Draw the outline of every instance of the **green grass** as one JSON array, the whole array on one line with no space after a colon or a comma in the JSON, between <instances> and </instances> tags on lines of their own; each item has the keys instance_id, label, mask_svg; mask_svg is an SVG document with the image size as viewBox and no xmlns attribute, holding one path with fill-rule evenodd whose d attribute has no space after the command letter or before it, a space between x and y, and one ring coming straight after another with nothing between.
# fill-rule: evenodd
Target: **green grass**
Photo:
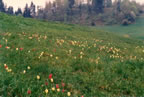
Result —
<instances>
[{"instance_id":1,"label":"green grass","mask_svg":"<svg viewBox=\"0 0 144 97\"><path fill-rule=\"evenodd\" d=\"M138 18L135 23L128 26L117 25L109 26L98 26L95 28L102 30L113 32L118 34L121 35L126 36L124 35L131 37L131 38L135 38L144 40L144 16L142 16Z\"/></svg>"},{"instance_id":2,"label":"green grass","mask_svg":"<svg viewBox=\"0 0 144 97\"><path fill-rule=\"evenodd\" d=\"M81 26L77 25L65 24L57 22L48 22L40 21L33 19L26 19L22 17L10 16L0 13L0 45L2 46L0 49L0 96L5 97L67 97L67 93L70 92L72 97L81 96L87 97L112 96L144 96L144 56L144 40L131 39L131 37L124 37L116 35L110 32L95 29L95 28ZM51 88L56 86L56 84L60 84L60 92L52 91ZM49 74L53 74L53 78L54 82L52 83L49 78ZM48 94L45 93L45 89L49 90ZM65 87L62 87L61 83L65 83ZM37 79L37 75L39 75L41 79ZM63 88L65 91L63 94L61 91ZM31 94L26 93L30 89ZM48 82L48 85L45 85L45 82ZM21 51L20 48L24 48ZM30 67L30 69L27 68Z\"/></svg>"}]
</instances>

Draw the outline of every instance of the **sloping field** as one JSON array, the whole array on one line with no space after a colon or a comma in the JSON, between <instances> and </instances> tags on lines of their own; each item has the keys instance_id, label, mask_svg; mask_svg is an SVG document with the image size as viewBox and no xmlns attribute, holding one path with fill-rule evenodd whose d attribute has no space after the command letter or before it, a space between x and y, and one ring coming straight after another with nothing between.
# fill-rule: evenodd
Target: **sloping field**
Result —
<instances>
[{"instance_id":1,"label":"sloping field","mask_svg":"<svg viewBox=\"0 0 144 97\"><path fill-rule=\"evenodd\" d=\"M68 25L60 23L54 22L46 22L40 21L33 19L26 19L22 17L10 16L0 13L0 96L5 97L65 97L69 96L74 97L82 97L117 96L144 96L144 42L141 40L132 39L128 37L123 37L115 35L112 33L95 29L88 27L83 27L76 25Z\"/></svg>"}]
</instances>

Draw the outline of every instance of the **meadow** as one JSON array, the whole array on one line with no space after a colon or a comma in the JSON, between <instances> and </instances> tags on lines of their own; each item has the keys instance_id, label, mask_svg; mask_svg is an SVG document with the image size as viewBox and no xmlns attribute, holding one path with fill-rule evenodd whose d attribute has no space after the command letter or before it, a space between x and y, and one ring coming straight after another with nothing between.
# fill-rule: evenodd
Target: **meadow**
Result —
<instances>
[{"instance_id":1,"label":"meadow","mask_svg":"<svg viewBox=\"0 0 144 97\"><path fill-rule=\"evenodd\" d=\"M10 16L2 13L0 13L0 96L5 97L69 97L90 97L113 96L144 96L144 41L134 38L121 36L109 31L102 30L94 28L70 24L66 24L57 22L47 22L39 20L32 19L14 16Z\"/></svg>"},{"instance_id":2,"label":"meadow","mask_svg":"<svg viewBox=\"0 0 144 97\"><path fill-rule=\"evenodd\" d=\"M135 23L127 26L120 25L116 25L104 26L98 26L96 27L97 29L111 32L115 33L119 35L121 35L125 37L130 37L136 39L134 38L144 40L144 15L142 15L137 18Z\"/></svg>"}]
</instances>

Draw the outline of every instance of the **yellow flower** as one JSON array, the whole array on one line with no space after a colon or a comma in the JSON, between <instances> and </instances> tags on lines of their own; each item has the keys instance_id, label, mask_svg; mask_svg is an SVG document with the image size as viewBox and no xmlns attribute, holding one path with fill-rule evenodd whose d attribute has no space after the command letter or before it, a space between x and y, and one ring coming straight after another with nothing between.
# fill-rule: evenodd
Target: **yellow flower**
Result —
<instances>
[{"instance_id":1,"label":"yellow flower","mask_svg":"<svg viewBox=\"0 0 144 97\"><path fill-rule=\"evenodd\" d=\"M18 48L15 49L18 50Z\"/></svg>"},{"instance_id":2,"label":"yellow flower","mask_svg":"<svg viewBox=\"0 0 144 97\"><path fill-rule=\"evenodd\" d=\"M38 74L37 77L38 81L40 78L40 76Z\"/></svg>"},{"instance_id":3,"label":"yellow flower","mask_svg":"<svg viewBox=\"0 0 144 97\"><path fill-rule=\"evenodd\" d=\"M8 71L9 69L7 66L6 70Z\"/></svg>"},{"instance_id":4,"label":"yellow flower","mask_svg":"<svg viewBox=\"0 0 144 97\"><path fill-rule=\"evenodd\" d=\"M11 72L13 70L9 69L8 68L7 72Z\"/></svg>"},{"instance_id":5,"label":"yellow flower","mask_svg":"<svg viewBox=\"0 0 144 97\"><path fill-rule=\"evenodd\" d=\"M45 52L41 52L40 56L42 56L44 53Z\"/></svg>"},{"instance_id":6,"label":"yellow flower","mask_svg":"<svg viewBox=\"0 0 144 97\"><path fill-rule=\"evenodd\" d=\"M71 96L71 93L69 92L66 94L69 96Z\"/></svg>"},{"instance_id":7,"label":"yellow flower","mask_svg":"<svg viewBox=\"0 0 144 97\"><path fill-rule=\"evenodd\" d=\"M73 58L76 59L76 56Z\"/></svg>"},{"instance_id":8,"label":"yellow flower","mask_svg":"<svg viewBox=\"0 0 144 97\"><path fill-rule=\"evenodd\" d=\"M80 56L80 60L81 59L84 57Z\"/></svg>"},{"instance_id":9,"label":"yellow flower","mask_svg":"<svg viewBox=\"0 0 144 97\"><path fill-rule=\"evenodd\" d=\"M47 94L48 93L48 89L45 89L45 93Z\"/></svg>"},{"instance_id":10,"label":"yellow flower","mask_svg":"<svg viewBox=\"0 0 144 97\"><path fill-rule=\"evenodd\" d=\"M60 89L58 87L57 91L60 92Z\"/></svg>"},{"instance_id":11,"label":"yellow flower","mask_svg":"<svg viewBox=\"0 0 144 97\"><path fill-rule=\"evenodd\" d=\"M53 57L52 53L50 56L51 57Z\"/></svg>"},{"instance_id":12,"label":"yellow flower","mask_svg":"<svg viewBox=\"0 0 144 97\"><path fill-rule=\"evenodd\" d=\"M52 91L55 91L55 87L54 88L53 86Z\"/></svg>"},{"instance_id":13,"label":"yellow flower","mask_svg":"<svg viewBox=\"0 0 144 97\"><path fill-rule=\"evenodd\" d=\"M29 39L32 39L32 37L29 37Z\"/></svg>"},{"instance_id":14,"label":"yellow flower","mask_svg":"<svg viewBox=\"0 0 144 97\"><path fill-rule=\"evenodd\" d=\"M71 54L72 50L69 50L69 54Z\"/></svg>"},{"instance_id":15,"label":"yellow flower","mask_svg":"<svg viewBox=\"0 0 144 97\"><path fill-rule=\"evenodd\" d=\"M7 66L7 64L4 64L4 66Z\"/></svg>"},{"instance_id":16,"label":"yellow flower","mask_svg":"<svg viewBox=\"0 0 144 97\"><path fill-rule=\"evenodd\" d=\"M27 68L27 69L31 69L29 65Z\"/></svg>"},{"instance_id":17,"label":"yellow flower","mask_svg":"<svg viewBox=\"0 0 144 97\"><path fill-rule=\"evenodd\" d=\"M50 82L53 82L53 78L49 79L52 81Z\"/></svg>"},{"instance_id":18,"label":"yellow flower","mask_svg":"<svg viewBox=\"0 0 144 97\"><path fill-rule=\"evenodd\" d=\"M56 61L57 60L60 58L56 57Z\"/></svg>"},{"instance_id":19,"label":"yellow flower","mask_svg":"<svg viewBox=\"0 0 144 97\"><path fill-rule=\"evenodd\" d=\"M84 52L80 52L81 56L83 53Z\"/></svg>"},{"instance_id":20,"label":"yellow flower","mask_svg":"<svg viewBox=\"0 0 144 97\"><path fill-rule=\"evenodd\" d=\"M6 43L7 43L7 41L9 40L5 39Z\"/></svg>"},{"instance_id":21,"label":"yellow flower","mask_svg":"<svg viewBox=\"0 0 144 97\"><path fill-rule=\"evenodd\" d=\"M24 70L23 72L25 75L26 71L26 70Z\"/></svg>"}]
</instances>

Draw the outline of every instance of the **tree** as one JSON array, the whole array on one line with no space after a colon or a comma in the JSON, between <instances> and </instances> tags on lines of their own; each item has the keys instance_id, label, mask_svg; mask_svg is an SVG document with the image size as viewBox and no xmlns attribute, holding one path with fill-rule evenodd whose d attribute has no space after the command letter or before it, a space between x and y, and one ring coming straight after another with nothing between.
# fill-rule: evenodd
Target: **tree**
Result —
<instances>
[{"instance_id":1,"label":"tree","mask_svg":"<svg viewBox=\"0 0 144 97\"><path fill-rule=\"evenodd\" d=\"M68 4L70 9L72 9L75 3L75 0L68 0Z\"/></svg>"},{"instance_id":2,"label":"tree","mask_svg":"<svg viewBox=\"0 0 144 97\"><path fill-rule=\"evenodd\" d=\"M72 9L75 3L75 0L68 0L68 7L66 12L67 14L67 20L69 21L70 20L71 21L73 14L73 10ZM70 17L70 18L69 19L69 17Z\"/></svg>"},{"instance_id":3,"label":"tree","mask_svg":"<svg viewBox=\"0 0 144 97\"><path fill-rule=\"evenodd\" d=\"M117 11L120 12L121 10L121 0L118 0L117 3Z\"/></svg>"},{"instance_id":4,"label":"tree","mask_svg":"<svg viewBox=\"0 0 144 97\"><path fill-rule=\"evenodd\" d=\"M103 12L104 4L104 0L93 0L92 2L93 8L93 10L97 13L102 13Z\"/></svg>"},{"instance_id":5,"label":"tree","mask_svg":"<svg viewBox=\"0 0 144 97\"><path fill-rule=\"evenodd\" d=\"M81 1L79 7L78 5L80 17L82 16L82 6Z\"/></svg>"},{"instance_id":6,"label":"tree","mask_svg":"<svg viewBox=\"0 0 144 97\"><path fill-rule=\"evenodd\" d=\"M31 17L35 17L36 13L35 8L35 6L33 2L31 2L30 11L30 13Z\"/></svg>"},{"instance_id":7,"label":"tree","mask_svg":"<svg viewBox=\"0 0 144 97\"><path fill-rule=\"evenodd\" d=\"M26 4L23 15L25 17L31 17L30 8L29 9L28 4Z\"/></svg>"},{"instance_id":8,"label":"tree","mask_svg":"<svg viewBox=\"0 0 144 97\"><path fill-rule=\"evenodd\" d=\"M5 12L12 15L14 14L13 9L13 7L11 6L9 6L7 11Z\"/></svg>"},{"instance_id":9,"label":"tree","mask_svg":"<svg viewBox=\"0 0 144 97\"><path fill-rule=\"evenodd\" d=\"M92 12L91 0L87 0L87 5L88 9L87 7L88 14L91 14Z\"/></svg>"},{"instance_id":10,"label":"tree","mask_svg":"<svg viewBox=\"0 0 144 97\"><path fill-rule=\"evenodd\" d=\"M53 2L53 6L52 6L51 10L54 16L56 12L56 2Z\"/></svg>"},{"instance_id":11,"label":"tree","mask_svg":"<svg viewBox=\"0 0 144 97\"><path fill-rule=\"evenodd\" d=\"M111 7L112 5L112 0L105 0L105 7Z\"/></svg>"},{"instance_id":12,"label":"tree","mask_svg":"<svg viewBox=\"0 0 144 97\"><path fill-rule=\"evenodd\" d=\"M5 8L4 5L3 0L0 0L0 12L5 12Z\"/></svg>"},{"instance_id":13,"label":"tree","mask_svg":"<svg viewBox=\"0 0 144 97\"><path fill-rule=\"evenodd\" d=\"M43 19L44 13L43 7L42 9L39 5L37 8L37 18L39 19Z\"/></svg>"},{"instance_id":14,"label":"tree","mask_svg":"<svg viewBox=\"0 0 144 97\"><path fill-rule=\"evenodd\" d=\"M14 13L17 15L22 15L22 11L21 8L17 8L19 9Z\"/></svg>"}]
</instances>

